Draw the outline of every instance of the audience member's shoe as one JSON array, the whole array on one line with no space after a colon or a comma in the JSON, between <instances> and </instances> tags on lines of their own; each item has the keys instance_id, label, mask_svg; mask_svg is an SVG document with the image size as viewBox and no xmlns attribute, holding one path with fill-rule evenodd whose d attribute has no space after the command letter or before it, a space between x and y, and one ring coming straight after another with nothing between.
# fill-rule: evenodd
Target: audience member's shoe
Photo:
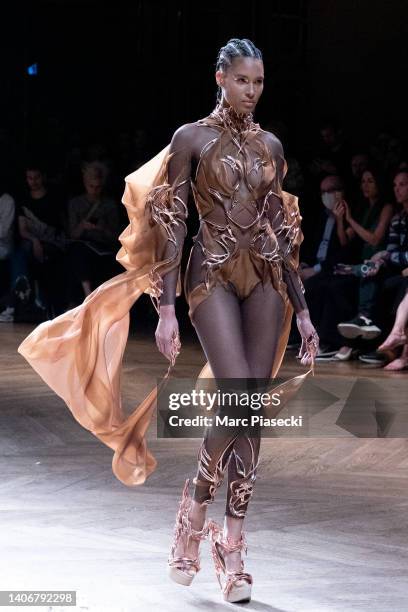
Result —
<instances>
[{"instance_id":1,"label":"audience member's shoe","mask_svg":"<svg viewBox=\"0 0 408 612\"><path fill-rule=\"evenodd\" d=\"M14 322L14 314L15 310L14 307L8 307L1 313L0 314L0 322Z\"/></svg>"},{"instance_id":2,"label":"audience member's shoe","mask_svg":"<svg viewBox=\"0 0 408 612\"><path fill-rule=\"evenodd\" d=\"M14 288L14 293L16 297L19 301L21 303L27 304L29 302L31 293L31 288L30 283L28 279L25 275L22 275L17 278Z\"/></svg>"},{"instance_id":3,"label":"audience member's shoe","mask_svg":"<svg viewBox=\"0 0 408 612\"><path fill-rule=\"evenodd\" d=\"M348 361L352 359L356 356L357 356L359 351L358 350L351 347L344 346L333 356L332 361Z\"/></svg>"},{"instance_id":4,"label":"audience member's shoe","mask_svg":"<svg viewBox=\"0 0 408 612\"><path fill-rule=\"evenodd\" d=\"M318 353L315 358L315 361L322 363L323 362L330 362L334 359L334 355L336 351L327 351L329 352L324 352L321 354Z\"/></svg>"},{"instance_id":5,"label":"audience member's shoe","mask_svg":"<svg viewBox=\"0 0 408 612\"><path fill-rule=\"evenodd\" d=\"M331 357L336 353L337 349L333 349L333 348L327 345L323 345L321 348L320 346L316 357L327 358Z\"/></svg>"},{"instance_id":6,"label":"audience member's shoe","mask_svg":"<svg viewBox=\"0 0 408 612\"><path fill-rule=\"evenodd\" d=\"M323 346L319 347L318 352L316 356L316 360L319 361L330 361L333 356L336 352L337 349L333 349L331 346L327 345L321 345Z\"/></svg>"},{"instance_id":7,"label":"audience member's shoe","mask_svg":"<svg viewBox=\"0 0 408 612\"><path fill-rule=\"evenodd\" d=\"M316 360L325 360L325 361L332 357L336 352L337 349L333 349L328 345L322 345L319 349L317 354L316 356ZM300 359L299 353L296 357L298 359ZM299 344L299 349L301 348Z\"/></svg>"},{"instance_id":8,"label":"audience member's shoe","mask_svg":"<svg viewBox=\"0 0 408 612\"><path fill-rule=\"evenodd\" d=\"M371 364L382 365L386 362L386 356L383 354L376 351L372 351L372 352L365 354L363 354L359 356L359 360L365 363Z\"/></svg>"},{"instance_id":9,"label":"audience member's shoe","mask_svg":"<svg viewBox=\"0 0 408 612\"><path fill-rule=\"evenodd\" d=\"M359 337L369 340L374 338L381 334L381 330L378 326L374 324L372 320L362 314L349 321L340 323L339 323L337 327L340 334L347 338L353 339Z\"/></svg>"}]
</instances>

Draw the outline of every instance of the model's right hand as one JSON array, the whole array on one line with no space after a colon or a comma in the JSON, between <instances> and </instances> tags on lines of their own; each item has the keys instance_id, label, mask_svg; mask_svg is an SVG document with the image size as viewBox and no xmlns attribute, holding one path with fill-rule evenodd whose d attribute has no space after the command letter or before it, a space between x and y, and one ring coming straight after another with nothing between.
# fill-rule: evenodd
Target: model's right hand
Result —
<instances>
[{"instance_id":1,"label":"model's right hand","mask_svg":"<svg viewBox=\"0 0 408 612\"><path fill-rule=\"evenodd\" d=\"M160 307L160 318L155 333L156 343L159 350L170 362L174 351L174 338L179 336L179 327L177 319L175 315L174 307L170 308L166 311L166 307Z\"/></svg>"}]
</instances>

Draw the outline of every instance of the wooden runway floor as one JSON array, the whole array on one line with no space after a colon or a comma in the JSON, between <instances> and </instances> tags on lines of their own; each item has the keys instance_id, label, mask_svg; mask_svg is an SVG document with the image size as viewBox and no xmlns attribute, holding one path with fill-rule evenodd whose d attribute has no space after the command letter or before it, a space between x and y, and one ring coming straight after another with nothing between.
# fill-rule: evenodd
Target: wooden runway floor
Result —
<instances>
[{"instance_id":1,"label":"wooden runway floor","mask_svg":"<svg viewBox=\"0 0 408 612\"><path fill-rule=\"evenodd\" d=\"M0 324L0 404L1 468L0 590L77 590L78 608L53 606L52 610L132 611L227 610L233 607L224 603L214 573L207 541L201 551L203 569L190 587L181 587L167 579L166 564L178 502L185 477L194 477L199 440L155 440L155 422L149 433L149 446L158 461L158 468L143 486L129 489L113 477L111 470L112 452L75 421L65 404L36 375L15 350L32 326ZM408 610L408 444L405 438L358 438L344 429L340 435L290 439L262 439L261 463L246 523L248 546L246 569L254 576L253 601L243 608L263 612L403 612ZM123 379L124 406L133 407L149 392L166 369L166 361L155 349L154 335L131 335L125 357ZM318 375L348 380L356 376L406 390L408 374L392 375L363 364L319 364ZM197 341L182 338L183 346L176 368L178 376L195 376L205 362ZM222 521L225 496L225 482L208 515ZM286 376L303 371L290 352L281 371Z\"/></svg>"}]
</instances>

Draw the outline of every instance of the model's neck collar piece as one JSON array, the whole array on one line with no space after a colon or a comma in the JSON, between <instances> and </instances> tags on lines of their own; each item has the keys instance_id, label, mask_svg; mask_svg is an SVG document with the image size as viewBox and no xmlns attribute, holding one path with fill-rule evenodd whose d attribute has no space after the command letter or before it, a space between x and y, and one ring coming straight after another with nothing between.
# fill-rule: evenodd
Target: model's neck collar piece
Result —
<instances>
[{"instance_id":1,"label":"model's neck collar piece","mask_svg":"<svg viewBox=\"0 0 408 612\"><path fill-rule=\"evenodd\" d=\"M225 128L230 130L233 134L242 134L254 128L256 124L253 122L253 113L238 113L231 105L225 106L220 102L219 102L213 111L210 116L215 119Z\"/></svg>"}]
</instances>

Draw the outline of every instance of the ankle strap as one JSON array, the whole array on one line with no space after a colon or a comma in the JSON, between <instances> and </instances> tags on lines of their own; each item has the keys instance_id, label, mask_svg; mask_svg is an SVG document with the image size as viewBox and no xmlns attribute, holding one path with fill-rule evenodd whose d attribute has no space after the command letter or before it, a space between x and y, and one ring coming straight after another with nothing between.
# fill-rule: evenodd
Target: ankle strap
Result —
<instances>
[{"instance_id":1,"label":"ankle strap","mask_svg":"<svg viewBox=\"0 0 408 612\"><path fill-rule=\"evenodd\" d=\"M200 530L195 530L191 525L191 521L189 521L189 525L188 525L186 530L190 538L194 540L199 540L206 539L209 533L208 521L206 519L202 529Z\"/></svg>"},{"instance_id":2,"label":"ankle strap","mask_svg":"<svg viewBox=\"0 0 408 612\"><path fill-rule=\"evenodd\" d=\"M218 541L224 549L228 552L232 552L244 550L247 551L247 544L246 539L244 533L241 533L241 536L239 540L234 540L227 536L222 535L222 536Z\"/></svg>"},{"instance_id":3,"label":"ankle strap","mask_svg":"<svg viewBox=\"0 0 408 612\"><path fill-rule=\"evenodd\" d=\"M176 518L175 529L175 537L178 538L182 533L194 540L200 540L208 538L208 519L205 520L201 530L197 530L192 527L191 521L189 518L189 512L191 508L191 504L192 500L188 492L189 484L189 479L186 479L182 494L182 496Z\"/></svg>"},{"instance_id":4,"label":"ankle strap","mask_svg":"<svg viewBox=\"0 0 408 612\"><path fill-rule=\"evenodd\" d=\"M222 527L215 521L211 520L209 523L208 528L211 533L212 540L218 543L227 552L231 552L240 551L244 550L247 554L247 542L244 530L242 531L239 540L234 540L233 538L224 535Z\"/></svg>"}]
</instances>

